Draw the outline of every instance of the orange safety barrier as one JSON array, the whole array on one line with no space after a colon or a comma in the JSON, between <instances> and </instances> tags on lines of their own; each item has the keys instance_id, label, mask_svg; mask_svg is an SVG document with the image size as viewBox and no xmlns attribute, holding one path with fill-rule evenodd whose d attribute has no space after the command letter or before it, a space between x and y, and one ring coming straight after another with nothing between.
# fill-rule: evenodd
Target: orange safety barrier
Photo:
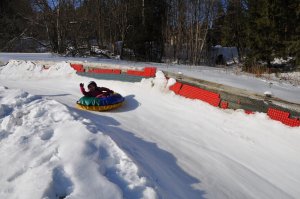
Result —
<instances>
[{"instance_id":1,"label":"orange safety barrier","mask_svg":"<svg viewBox=\"0 0 300 199\"><path fill-rule=\"evenodd\" d=\"M221 101L220 96L220 94L216 93L197 87L185 84L179 83L181 82L176 82L175 84L169 87L169 89L173 91L177 94L191 99L199 99L217 107L220 105L221 108L226 109L228 108L229 104L227 101ZM290 118L290 113L273 108L269 108L267 112L267 114L271 119L279 121L286 125L293 127L299 127L300 125L300 119L298 118ZM247 114L253 114L255 113L251 110L245 110L243 111ZM240 104L240 102L238 99L238 104Z\"/></svg>"},{"instance_id":2,"label":"orange safety barrier","mask_svg":"<svg viewBox=\"0 0 300 199\"><path fill-rule=\"evenodd\" d=\"M178 94L182 86L182 83L176 82L175 84L169 87L169 89L173 91L174 92L176 93L174 94Z\"/></svg>"},{"instance_id":3,"label":"orange safety barrier","mask_svg":"<svg viewBox=\"0 0 300 199\"><path fill-rule=\"evenodd\" d=\"M267 114L271 119L279 121L286 125L293 127L295 127L300 126L300 120L295 118L289 118L291 113L287 112L272 108L269 108Z\"/></svg>"},{"instance_id":4,"label":"orange safety barrier","mask_svg":"<svg viewBox=\"0 0 300 199\"><path fill-rule=\"evenodd\" d=\"M81 64L70 64L73 69L79 72L84 72L85 71L83 65Z\"/></svg>"},{"instance_id":5,"label":"orange safety barrier","mask_svg":"<svg viewBox=\"0 0 300 199\"><path fill-rule=\"evenodd\" d=\"M144 70L144 76L149 77L155 77L156 71L156 67L145 67Z\"/></svg>"},{"instance_id":6,"label":"orange safety barrier","mask_svg":"<svg viewBox=\"0 0 300 199\"><path fill-rule=\"evenodd\" d=\"M281 121L283 124L289 125L287 126L295 127L300 126L300 120L299 119L285 118Z\"/></svg>"},{"instance_id":7,"label":"orange safety barrier","mask_svg":"<svg viewBox=\"0 0 300 199\"><path fill-rule=\"evenodd\" d=\"M198 99L206 102L214 106L219 106L221 100L219 94L196 87L185 84L184 84L180 90L179 90L178 94L185 97L193 99Z\"/></svg>"},{"instance_id":8,"label":"orange safety barrier","mask_svg":"<svg viewBox=\"0 0 300 199\"><path fill-rule=\"evenodd\" d=\"M107 69L95 68L91 68L87 71L91 73L104 74L121 74L121 70L119 69Z\"/></svg>"},{"instance_id":9,"label":"orange safety barrier","mask_svg":"<svg viewBox=\"0 0 300 199\"><path fill-rule=\"evenodd\" d=\"M129 75L138 76L144 76L144 71L132 70L127 70L127 74Z\"/></svg>"},{"instance_id":10,"label":"orange safety barrier","mask_svg":"<svg viewBox=\"0 0 300 199\"><path fill-rule=\"evenodd\" d=\"M121 70L119 69L113 69L113 74L121 74Z\"/></svg>"},{"instance_id":11,"label":"orange safety barrier","mask_svg":"<svg viewBox=\"0 0 300 199\"><path fill-rule=\"evenodd\" d=\"M226 101L221 101L220 107L223 109L227 109L229 105L230 104Z\"/></svg>"},{"instance_id":12,"label":"orange safety barrier","mask_svg":"<svg viewBox=\"0 0 300 199\"><path fill-rule=\"evenodd\" d=\"M269 108L267 112L267 115L271 118L275 120L282 121L283 121L283 119L289 118L290 114L289 112L282 111L277 109L271 108Z\"/></svg>"},{"instance_id":13,"label":"orange safety barrier","mask_svg":"<svg viewBox=\"0 0 300 199\"><path fill-rule=\"evenodd\" d=\"M245 110L243 111L247 114L254 114L254 112L250 110Z\"/></svg>"},{"instance_id":14,"label":"orange safety barrier","mask_svg":"<svg viewBox=\"0 0 300 199\"><path fill-rule=\"evenodd\" d=\"M127 70L127 74L130 75L136 76L151 77L155 77L156 69L156 67L146 67L142 70L144 71L138 70Z\"/></svg>"},{"instance_id":15,"label":"orange safety barrier","mask_svg":"<svg viewBox=\"0 0 300 199\"><path fill-rule=\"evenodd\" d=\"M147 77L155 77L157 67L146 67L142 70L127 70L126 74L127 73L129 75ZM90 69L86 72L92 73L103 74L121 74L122 71L119 69L111 69L93 68L88 68ZM80 72L84 72L84 69L82 64L71 64L71 67L75 69L75 70Z\"/></svg>"}]
</instances>

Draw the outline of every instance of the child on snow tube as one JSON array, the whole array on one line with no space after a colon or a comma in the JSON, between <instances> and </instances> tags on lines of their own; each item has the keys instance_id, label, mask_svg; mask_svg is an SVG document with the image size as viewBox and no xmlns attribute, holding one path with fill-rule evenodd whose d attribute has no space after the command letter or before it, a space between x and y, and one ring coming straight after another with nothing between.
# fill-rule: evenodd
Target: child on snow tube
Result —
<instances>
[{"instance_id":1,"label":"child on snow tube","mask_svg":"<svg viewBox=\"0 0 300 199\"><path fill-rule=\"evenodd\" d=\"M87 110L100 111L104 111L116 108L122 105L124 101L124 98L119 94L107 88L103 87L97 87L97 84L93 81L88 84L88 87L89 91L87 92L85 91L83 83L80 83L80 89L82 93L84 96L77 101L77 108Z\"/></svg>"},{"instance_id":2,"label":"child on snow tube","mask_svg":"<svg viewBox=\"0 0 300 199\"><path fill-rule=\"evenodd\" d=\"M106 97L114 93L115 92L105 87L98 87L96 83L93 81L91 81L88 85L88 90L90 90L86 92L83 83L80 83L80 89L83 95L89 97L94 97L98 98L102 97Z\"/></svg>"}]
</instances>

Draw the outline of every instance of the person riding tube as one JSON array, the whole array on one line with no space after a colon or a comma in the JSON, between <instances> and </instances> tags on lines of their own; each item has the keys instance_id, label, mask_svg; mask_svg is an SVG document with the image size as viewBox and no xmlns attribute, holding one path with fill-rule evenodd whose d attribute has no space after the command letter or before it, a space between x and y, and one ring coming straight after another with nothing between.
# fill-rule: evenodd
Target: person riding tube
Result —
<instances>
[{"instance_id":1,"label":"person riding tube","mask_svg":"<svg viewBox=\"0 0 300 199\"><path fill-rule=\"evenodd\" d=\"M92 80L88 85L88 91L85 91L84 84L80 82L80 89L82 93L84 96L79 99L76 104L76 107L83 110L101 111L105 111L113 109L120 107L123 103L125 99L123 96L107 88L103 87L98 87L96 83Z\"/></svg>"},{"instance_id":2,"label":"person riding tube","mask_svg":"<svg viewBox=\"0 0 300 199\"><path fill-rule=\"evenodd\" d=\"M80 83L80 89L83 95L89 97L98 97L96 98L106 97L113 94L115 92L105 87L98 87L96 83L94 81L90 81L88 85L88 91L85 91L84 84L82 83Z\"/></svg>"}]
</instances>

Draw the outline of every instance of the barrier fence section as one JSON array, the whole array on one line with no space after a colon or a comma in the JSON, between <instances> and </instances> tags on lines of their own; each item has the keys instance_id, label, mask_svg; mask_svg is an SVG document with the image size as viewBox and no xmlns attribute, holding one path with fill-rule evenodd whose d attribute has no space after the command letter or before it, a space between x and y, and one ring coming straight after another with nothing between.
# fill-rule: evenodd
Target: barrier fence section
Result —
<instances>
[{"instance_id":1,"label":"barrier fence section","mask_svg":"<svg viewBox=\"0 0 300 199\"><path fill-rule=\"evenodd\" d=\"M213 106L222 108L223 109L229 109L229 102L225 100L222 100L219 93L213 92L199 87L175 81L177 82L173 85L168 88L176 94L190 99L200 100L208 103ZM86 70L82 64L71 64L71 67L75 70L80 73L89 74L101 74L120 75L133 76L146 78L155 77L156 67L146 67L141 70L128 70L124 72L120 69L106 69L90 67ZM288 126L293 127L300 127L300 117L291 118L289 112L283 111L272 107L268 107L267 114L271 119L279 121ZM255 112L252 110L243 110L247 114L252 114Z\"/></svg>"},{"instance_id":2,"label":"barrier fence section","mask_svg":"<svg viewBox=\"0 0 300 199\"><path fill-rule=\"evenodd\" d=\"M175 84L169 87L169 89L173 91L175 94L183 96L187 98L200 100L208 103L216 107L219 107L223 109L228 109L229 105L229 103L228 102L221 99L219 94L214 92L213 92L200 88L186 84L180 83L181 82L176 82ZM271 119L279 121L286 125L293 127L298 127L300 126L300 122L299 118L290 118L290 113L285 111L279 110L275 108L269 107L267 113L267 114ZM246 114L252 114L255 113L251 110L244 110Z\"/></svg>"},{"instance_id":3,"label":"barrier fence section","mask_svg":"<svg viewBox=\"0 0 300 199\"><path fill-rule=\"evenodd\" d=\"M122 70L120 69L107 69L90 67L87 69L84 68L83 64L70 64L72 68L78 72L83 72L99 74L122 74ZM127 70L125 74L132 76L151 77L155 77L156 69L156 67L144 67L143 70Z\"/></svg>"}]
</instances>

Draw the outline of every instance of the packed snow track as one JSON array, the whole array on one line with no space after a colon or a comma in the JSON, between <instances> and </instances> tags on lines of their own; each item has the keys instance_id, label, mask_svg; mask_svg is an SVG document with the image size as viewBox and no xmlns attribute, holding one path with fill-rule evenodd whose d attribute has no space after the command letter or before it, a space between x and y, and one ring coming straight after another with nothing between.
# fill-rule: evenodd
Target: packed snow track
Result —
<instances>
[{"instance_id":1,"label":"packed snow track","mask_svg":"<svg viewBox=\"0 0 300 199\"><path fill-rule=\"evenodd\" d=\"M93 79L79 76L65 63L56 64L52 69L45 71L38 66L28 62L12 62L0 69L0 98L1 102L0 115L1 128L0 135L0 198L56 198L60 197L73 198L122 198L132 199L139 198L166 198L170 199L233 198L297 198L300 194L299 186L300 180L300 128L292 128L270 119L265 113L246 114L242 111L224 110L213 107L201 101L187 99L176 95L168 89L170 83L159 70L155 78L145 79L137 83L131 83L102 80L96 80L99 85L110 88L125 97L125 104L120 108L107 112L91 112L75 109L75 103L81 96L79 83L87 83Z\"/></svg>"}]
</instances>

